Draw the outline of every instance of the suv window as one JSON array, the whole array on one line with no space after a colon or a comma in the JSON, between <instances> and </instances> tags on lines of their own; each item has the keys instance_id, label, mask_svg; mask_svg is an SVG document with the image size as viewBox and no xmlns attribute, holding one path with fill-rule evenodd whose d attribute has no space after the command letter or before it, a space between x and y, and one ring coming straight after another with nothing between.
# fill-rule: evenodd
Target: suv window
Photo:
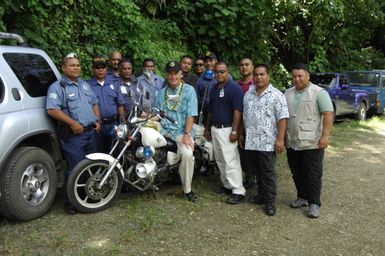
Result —
<instances>
[{"instance_id":1,"label":"suv window","mask_svg":"<svg viewBox=\"0 0 385 256\"><path fill-rule=\"evenodd\" d=\"M0 104L3 100L5 91L5 88L1 78L0 79Z\"/></svg>"},{"instance_id":2,"label":"suv window","mask_svg":"<svg viewBox=\"0 0 385 256\"><path fill-rule=\"evenodd\" d=\"M56 79L55 75L48 63L42 56L34 54L26 53L3 53L4 58L15 74L27 92L31 97L37 97L46 96L48 88Z\"/></svg>"},{"instance_id":3,"label":"suv window","mask_svg":"<svg viewBox=\"0 0 385 256\"><path fill-rule=\"evenodd\" d=\"M311 74L310 81L315 84L326 89L329 88L334 87L334 86L336 82L336 75L334 74Z\"/></svg>"}]
</instances>

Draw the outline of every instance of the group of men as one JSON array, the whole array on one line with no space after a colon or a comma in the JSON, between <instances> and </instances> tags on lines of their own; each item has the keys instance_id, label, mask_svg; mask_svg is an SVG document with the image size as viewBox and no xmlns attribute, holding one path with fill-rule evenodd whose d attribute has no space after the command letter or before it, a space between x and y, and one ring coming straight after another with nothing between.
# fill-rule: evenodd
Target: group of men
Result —
<instances>
[{"instance_id":1,"label":"group of men","mask_svg":"<svg viewBox=\"0 0 385 256\"><path fill-rule=\"evenodd\" d=\"M199 119L205 126L204 134L207 140L212 141L217 165L220 171L222 186L217 192L229 194L226 203L237 204L245 200L246 190L256 184L257 195L248 199L251 204L263 204L266 215L272 216L276 214L276 173L275 168L276 156L286 148L288 161L297 191L297 199L290 203L290 207L297 208L309 205L307 217L317 218L320 213L320 199L323 153L328 144L328 138L332 124L333 108L328 93L309 81L310 76L308 66L304 64L295 64L292 69L292 81L294 86L286 90L285 95L270 83L270 75L268 66L264 64L254 64L250 58L241 58L239 65L241 79L237 82L233 79L225 62L218 61L216 55L210 52L194 61L194 72L192 72L193 58L187 55L181 57L180 61L169 61L165 67L166 79L157 76L154 71L155 61L147 58L143 62L143 74L136 78L133 75L133 65L129 59L124 59L117 50L110 54L109 62L101 57L93 58L93 78L86 83L80 77L80 63L78 57L74 54L67 55L62 62L63 77L49 88L47 100L47 111L50 116L70 127L71 135L67 138L60 138L60 144L67 161L67 175L88 153L97 152L108 153L111 147L112 126L120 119L124 119L131 110L133 101L143 100L137 95L148 91L150 96L146 99L149 106L156 106L178 122L173 124L165 120L161 121L161 133L175 140L181 157L179 170L183 191L187 200L195 203L199 198L191 189L194 170L194 135L193 124ZM66 212L74 213L72 206L66 202Z\"/></svg>"}]
</instances>

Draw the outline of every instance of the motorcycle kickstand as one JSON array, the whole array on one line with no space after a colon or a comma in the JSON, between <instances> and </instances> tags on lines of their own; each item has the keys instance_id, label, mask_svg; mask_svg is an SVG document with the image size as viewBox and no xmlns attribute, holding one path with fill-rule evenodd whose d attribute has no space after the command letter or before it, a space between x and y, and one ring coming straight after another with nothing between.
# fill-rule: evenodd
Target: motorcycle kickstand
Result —
<instances>
[{"instance_id":1,"label":"motorcycle kickstand","mask_svg":"<svg viewBox=\"0 0 385 256\"><path fill-rule=\"evenodd\" d=\"M151 187L152 194L154 199L157 199L157 193L155 192L159 191L159 188L157 186L153 185Z\"/></svg>"}]
</instances>

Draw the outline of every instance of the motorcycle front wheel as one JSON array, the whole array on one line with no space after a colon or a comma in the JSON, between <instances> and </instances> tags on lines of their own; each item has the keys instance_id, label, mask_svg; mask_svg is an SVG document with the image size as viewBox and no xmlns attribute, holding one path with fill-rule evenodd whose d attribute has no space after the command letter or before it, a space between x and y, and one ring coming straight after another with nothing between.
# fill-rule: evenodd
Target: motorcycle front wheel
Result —
<instances>
[{"instance_id":1,"label":"motorcycle front wheel","mask_svg":"<svg viewBox=\"0 0 385 256\"><path fill-rule=\"evenodd\" d=\"M105 173L107 172L109 165L107 161L85 159L82 161L73 169L68 178L66 187L68 199L70 202L78 211L86 213L91 213L100 211L110 207L119 195L121 190L123 180L120 174L117 170L112 171L105 183L100 189L98 187Z\"/></svg>"}]
</instances>

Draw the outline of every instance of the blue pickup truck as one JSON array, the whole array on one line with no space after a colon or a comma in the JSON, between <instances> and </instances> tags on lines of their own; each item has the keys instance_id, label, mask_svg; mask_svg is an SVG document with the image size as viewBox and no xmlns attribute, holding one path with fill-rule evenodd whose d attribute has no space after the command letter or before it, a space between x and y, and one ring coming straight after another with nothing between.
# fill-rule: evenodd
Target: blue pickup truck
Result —
<instances>
[{"instance_id":1,"label":"blue pickup truck","mask_svg":"<svg viewBox=\"0 0 385 256\"><path fill-rule=\"evenodd\" d=\"M337 116L354 115L355 119L360 120L365 120L367 116L367 112L369 108L369 101L368 92L364 90L354 88L350 85L349 80L347 75L343 73L337 73L327 72L325 73L312 73L310 78L311 82L325 89L329 94L331 98L333 104L334 110L334 115Z\"/></svg>"},{"instance_id":2,"label":"blue pickup truck","mask_svg":"<svg viewBox=\"0 0 385 256\"><path fill-rule=\"evenodd\" d=\"M347 72L348 79L351 86L354 90L364 90L368 92L369 101L369 105L368 114L384 114L385 102L385 70L374 70L372 71L353 71Z\"/></svg>"}]
</instances>

